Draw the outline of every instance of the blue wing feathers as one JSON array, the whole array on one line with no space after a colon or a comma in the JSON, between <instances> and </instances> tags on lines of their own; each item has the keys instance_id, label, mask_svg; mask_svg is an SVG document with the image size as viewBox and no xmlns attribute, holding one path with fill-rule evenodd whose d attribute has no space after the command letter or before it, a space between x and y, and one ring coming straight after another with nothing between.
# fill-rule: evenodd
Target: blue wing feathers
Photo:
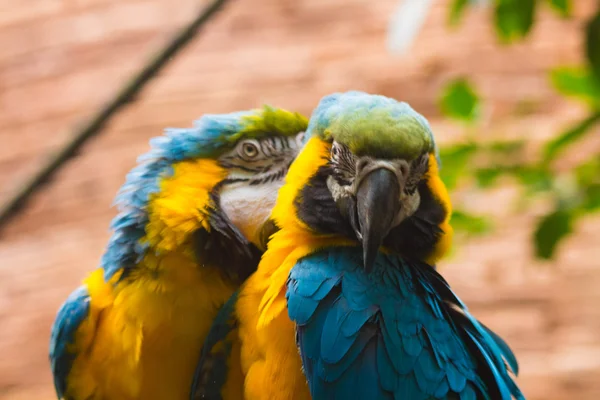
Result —
<instances>
[{"instance_id":1,"label":"blue wing feathers","mask_svg":"<svg viewBox=\"0 0 600 400\"><path fill-rule=\"evenodd\" d=\"M333 332L329 335L322 335L321 351L320 356L327 363L334 364L340 361L342 357L346 354L354 342L358 333L358 330L349 336L343 335L340 325L348 316L351 311L347 309L347 305L340 305L343 298L339 297L333 304L325 320L323 328L324 331Z\"/></svg>"},{"instance_id":2,"label":"blue wing feathers","mask_svg":"<svg viewBox=\"0 0 600 400\"><path fill-rule=\"evenodd\" d=\"M49 351L49 357L54 378L55 389L59 398L64 396L67 386L67 378L76 355L69 347L74 344L76 330L89 314L89 295L87 289L83 286L81 286L71 293L59 310L53 326L51 332Z\"/></svg>"},{"instance_id":3,"label":"blue wing feathers","mask_svg":"<svg viewBox=\"0 0 600 400\"><path fill-rule=\"evenodd\" d=\"M494 341L499 348L505 360L508 364L510 366L511 370L514 374L519 374L519 368L518 363L514 354L508 345L501 337L491 330L486 326L480 322L481 327L485 330Z\"/></svg>"},{"instance_id":4,"label":"blue wing feathers","mask_svg":"<svg viewBox=\"0 0 600 400\"><path fill-rule=\"evenodd\" d=\"M472 317L464 305L434 268L423 264L408 263L394 256L379 255L373 271L367 275L362 268L360 249L346 248L328 249L300 260L290 273L287 293L289 317L297 324L297 339L307 380L314 399L345 398L454 399L525 399L506 369L505 359L515 373L518 369L514 355L504 341Z\"/></svg>"},{"instance_id":5,"label":"blue wing feathers","mask_svg":"<svg viewBox=\"0 0 600 400\"><path fill-rule=\"evenodd\" d=\"M399 378L390 358L390 352L386 348L383 338L379 335L377 345L377 371L380 378L380 382L383 390L385 392L393 393L398 383Z\"/></svg>"},{"instance_id":6,"label":"blue wing feathers","mask_svg":"<svg viewBox=\"0 0 600 400\"><path fill-rule=\"evenodd\" d=\"M365 349L370 342L376 336L376 330L372 327L367 326L366 329L361 330L356 339L351 346L346 354L344 354L343 358L335 363L330 363L321 358L318 365L320 375L321 375L326 382L336 382L356 360L365 350Z\"/></svg>"}]
</instances>

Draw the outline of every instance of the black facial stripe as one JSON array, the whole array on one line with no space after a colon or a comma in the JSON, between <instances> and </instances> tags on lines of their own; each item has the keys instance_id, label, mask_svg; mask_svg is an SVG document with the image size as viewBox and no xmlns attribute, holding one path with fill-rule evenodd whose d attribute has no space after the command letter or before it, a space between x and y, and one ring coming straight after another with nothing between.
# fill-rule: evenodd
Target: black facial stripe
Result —
<instances>
[{"instance_id":1,"label":"black facial stripe","mask_svg":"<svg viewBox=\"0 0 600 400\"><path fill-rule=\"evenodd\" d=\"M235 155L237 156L224 156L220 158L221 162L235 161L239 160L239 156Z\"/></svg>"},{"instance_id":2,"label":"black facial stripe","mask_svg":"<svg viewBox=\"0 0 600 400\"><path fill-rule=\"evenodd\" d=\"M286 149L289 148L288 138L286 137L277 137L276 140L276 148L281 151Z\"/></svg>"},{"instance_id":3,"label":"black facial stripe","mask_svg":"<svg viewBox=\"0 0 600 400\"><path fill-rule=\"evenodd\" d=\"M264 155L268 157L270 157L272 152L271 153L271 148L266 140L264 140L260 142L260 144L261 150Z\"/></svg>"},{"instance_id":4,"label":"black facial stripe","mask_svg":"<svg viewBox=\"0 0 600 400\"><path fill-rule=\"evenodd\" d=\"M253 167L246 165L242 165L234 163L232 163L220 162L220 165L225 168L231 169L236 168L247 172L254 173L259 173L264 169L261 167Z\"/></svg>"},{"instance_id":5,"label":"black facial stripe","mask_svg":"<svg viewBox=\"0 0 600 400\"><path fill-rule=\"evenodd\" d=\"M277 171L262 177L250 180L250 185L257 185L283 179L287 173L290 167L294 160L290 160L285 166Z\"/></svg>"},{"instance_id":6,"label":"black facial stripe","mask_svg":"<svg viewBox=\"0 0 600 400\"><path fill-rule=\"evenodd\" d=\"M225 185L237 183L250 181L250 178L226 178L220 182L220 185L223 186Z\"/></svg>"},{"instance_id":7,"label":"black facial stripe","mask_svg":"<svg viewBox=\"0 0 600 400\"><path fill-rule=\"evenodd\" d=\"M425 153L411 163L410 172L406 180L405 188L405 192L411 194L415 192L419 183L425 179L425 176L429 169L429 155Z\"/></svg>"},{"instance_id":8,"label":"black facial stripe","mask_svg":"<svg viewBox=\"0 0 600 400\"><path fill-rule=\"evenodd\" d=\"M356 158L347 146L336 143L334 145L335 153L332 149L332 156L329 163L333 169L333 175L340 184L350 184L351 179L356 175Z\"/></svg>"},{"instance_id":9,"label":"black facial stripe","mask_svg":"<svg viewBox=\"0 0 600 400\"><path fill-rule=\"evenodd\" d=\"M353 183L351 181L344 179L344 177L336 175L334 175L334 178L339 185L342 186L349 186Z\"/></svg>"},{"instance_id":10,"label":"black facial stripe","mask_svg":"<svg viewBox=\"0 0 600 400\"><path fill-rule=\"evenodd\" d=\"M249 183L249 185L253 186L271 182L275 181L279 179L282 179L287 171L286 169L280 169L280 170L259 178L251 179Z\"/></svg>"}]
</instances>

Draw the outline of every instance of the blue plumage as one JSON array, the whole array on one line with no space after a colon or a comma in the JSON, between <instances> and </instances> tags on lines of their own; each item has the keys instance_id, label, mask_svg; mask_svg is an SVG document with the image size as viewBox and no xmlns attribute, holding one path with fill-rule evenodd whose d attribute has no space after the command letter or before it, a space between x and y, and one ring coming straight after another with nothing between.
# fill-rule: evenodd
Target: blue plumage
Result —
<instances>
[{"instance_id":1,"label":"blue plumage","mask_svg":"<svg viewBox=\"0 0 600 400\"><path fill-rule=\"evenodd\" d=\"M76 355L66 347L73 344L75 332L79 326L87 316L89 312L89 295L85 286L81 286L72 292L60 309L57 316L56 321L52 328L51 334L49 351L51 366L54 378L54 383L58 396L62 397L66 390L66 380Z\"/></svg>"},{"instance_id":2,"label":"blue plumage","mask_svg":"<svg viewBox=\"0 0 600 400\"><path fill-rule=\"evenodd\" d=\"M207 114L194 123L194 127L187 129L172 128L165 131L165 135L150 140L151 150L138 158L139 165L130 171L115 200L119 213L114 219L111 225L113 232L100 264L105 269L105 280L110 279L117 271L130 268L140 260L147 248L139 242L145 234L145 227L148 221L146 209L150 194L158 192L160 178L172 175L172 164L186 159L195 158L215 157L235 143L245 123L245 117L256 115L262 111L260 110L221 114Z\"/></svg>"},{"instance_id":3,"label":"blue plumage","mask_svg":"<svg viewBox=\"0 0 600 400\"><path fill-rule=\"evenodd\" d=\"M368 275L362 267L362 254L359 248L328 248L300 260L290 273L287 293L289 317L297 324L297 338L307 379L314 399L372 398L377 399L499 399L524 398L508 373L504 360L508 362L512 371L517 372L516 360L506 343L473 318L445 281L432 267L420 262L409 262L395 255L378 254L373 270Z\"/></svg>"}]
</instances>

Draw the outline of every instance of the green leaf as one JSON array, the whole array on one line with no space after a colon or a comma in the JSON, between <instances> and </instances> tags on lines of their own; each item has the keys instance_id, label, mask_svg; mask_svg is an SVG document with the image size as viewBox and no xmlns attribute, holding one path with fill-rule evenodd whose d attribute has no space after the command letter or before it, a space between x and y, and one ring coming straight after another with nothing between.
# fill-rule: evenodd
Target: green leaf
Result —
<instances>
[{"instance_id":1,"label":"green leaf","mask_svg":"<svg viewBox=\"0 0 600 400\"><path fill-rule=\"evenodd\" d=\"M495 13L495 24L497 33L502 41L506 42L510 42L524 38L529 32L533 24L535 11L535 0L496 0Z\"/></svg>"},{"instance_id":2,"label":"green leaf","mask_svg":"<svg viewBox=\"0 0 600 400\"><path fill-rule=\"evenodd\" d=\"M465 78L459 78L452 81L444 87L439 103L440 108L443 114L454 119L466 121L473 121L478 117L479 107L479 97L471 84Z\"/></svg>"},{"instance_id":3,"label":"green leaf","mask_svg":"<svg viewBox=\"0 0 600 400\"><path fill-rule=\"evenodd\" d=\"M575 168L575 173L577 180L578 186L585 186L594 183L600 183L600 158L598 158L598 155L593 155L590 159L582 163Z\"/></svg>"},{"instance_id":4,"label":"green leaf","mask_svg":"<svg viewBox=\"0 0 600 400\"><path fill-rule=\"evenodd\" d=\"M467 6L470 0L453 0L450 8L450 12L448 16L448 24L452 27L457 26L460 22Z\"/></svg>"},{"instance_id":5,"label":"green leaf","mask_svg":"<svg viewBox=\"0 0 600 400\"><path fill-rule=\"evenodd\" d=\"M545 146L544 151L543 162L547 164L555 158L557 154L570 144L580 139L587 133L592 131L592 127L597 123L600 122L600 111L598 111L565 132L548 142Z\"/></svg>"},{"instance_id":6,"label":"green leaf","mask_svg":"<svg viewBox=\"0 0 600 400\"><path fill-rule=\"evenodd\" d=\"M527 193L531 194L548 191L552 189L553 177L550 171L546 168L534 166L518 166L511 169L512 174L518 179L525 188Z\"/></svg>"},{"instance_id":7,"label":"green leaf","mask_svg":"<svg viewBox=\"0 0 600 400\"><path fill-rule=\"evenodd\" d=\"M523 157L526 142L523 140L511 140L509 141L497 141L485 145L486 155L490 162L497 164L504 165L519 163Z\"/></svg>"},{"instance_id":8,"label":"green leaf","mask_svg":"<svg viewBox=\"0 0 600 400\"><path fill-rule=\"evenodd\" d=\"M583 189L583 198L582 209L587 212L594 212L600 210L600 184L591 184Z\"/></svg>"},{"instance_id":9,"label":"green leaf","mask_svg":"<svg viewBox=\"0 0 600 400\"><path fill-rule=\"evenodd\" d=\"M591 19L586 28L586 54L592 70L597 82L600 82L600 7L595 16Z\"/></svg>"},{"instance_id":10,"label":"green leaf","mask_svg":"<svg viewBox=\"0 0 600 400\"><path fill-rule=\"evenodd\" d=\"M558 243L568 235L572 230L572 214L564 210L556 210L540 219L534 234L534 239L536 256L543 259L550 259L554 254Z\"/></svg>"},{"instance_id":11,"label":"green leaf","mask_svg":"<svg viewBox=\"0 0 600 400\"><path fill-rule=\"evenodd\" d=\"M441 161L440 176L443 181L449 190L454 188L461 177L465 175L466 168L471 158L474 154L477 148L475 144L469 143L471 144L462 144L445 147L440 149L440 157Z\"/></svg>"},{"instance_id":12,"label":"green leaf","mask_svg":"<svg viewBox=\"0 0 600 400\"><path fill-rule=\"evenodd\" d=\"M580 208L585 212L592 212L597 211L600 207L600 158L596 155L592 155L591 159L579 165L575 169L575 175L581 196L581 204Z\"/></svg>"},{"instance_id":13,"label":"green leaf","mask_svg":"<svg viewBox=\"0 0 600 400\"><path fill-rule=\"evenodd\" d=\"M491 221L487 218L483 216L474 215L461 210L454 210L451 219L450 224L458 231L466 232L469 235L477 236L485 234L491 231L493 228Z\"/></svg>"},{"instance_id":14,"label":"green leaf","mask_svg":"<svg viewBox=\"0 0 600 400\"><path fill-rule=\"evenodd\" d=\"M483 189L488 188L494 185L499 177L504 171L499 168L481 168L475 170L475 175L478 186Z\"/></svg>"},{"instance_id":15,"label":"green leaf","mask_svg":"<svg viewBox=\"0 0 600 400\"><path fill-rule=\"evenodd\" d=\"M500 153L504 155L509 155L513 153L522 151L525 145L525 140L512 140L508 141L504 140L506 141L501 141L493 142L489 144L489 150L496 153Z\"/></svg>"},{"instance_id":16,"label":"green leaf","mask_svg":"<svg viewBox=\"0 0 600 400\"><path fill-rule=\"evenodd\" d=\"M569 0L548 0L549 5L558 13L561 17L566 18L571 16L572 6L571 1Z\"/></svg>"},{"instance_id":17,"label":"green leaf","mask_svg":"<svg viewBox=\"0 0 600 400\"><path fill-rule=\"evenodd\" d=\"M600 81L596 80L589 69L585 67L571 67L561 66L550 71L550 81L557 91L566 96L572 97L585 102L593 107L600 108Z\"/></svg>"}]
</instances>

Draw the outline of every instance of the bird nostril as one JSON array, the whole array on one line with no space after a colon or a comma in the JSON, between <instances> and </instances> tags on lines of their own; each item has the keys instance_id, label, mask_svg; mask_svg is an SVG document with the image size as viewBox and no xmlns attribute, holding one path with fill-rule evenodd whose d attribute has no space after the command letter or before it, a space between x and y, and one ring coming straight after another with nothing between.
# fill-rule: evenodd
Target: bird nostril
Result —
<instances>
[{"instance_id":1,"label":"bird nostril","mask_svg":"<svg viewBox=\"0 0 600 400\"><path fill-rule=\"evenodd\" d=\"M408 176L410 169L408 162L401 160L398 165L399 170L403 178L406 179Z\"/></svg>"}]
</instances>

